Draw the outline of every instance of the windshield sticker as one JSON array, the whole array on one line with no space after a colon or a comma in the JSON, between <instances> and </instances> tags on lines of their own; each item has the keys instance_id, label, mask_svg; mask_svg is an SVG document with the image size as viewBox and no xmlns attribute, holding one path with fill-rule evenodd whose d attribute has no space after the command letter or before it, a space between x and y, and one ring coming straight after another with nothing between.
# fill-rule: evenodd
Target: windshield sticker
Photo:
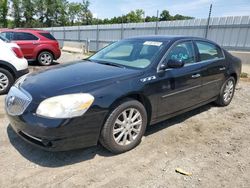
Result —
<instances>
[{"instance_id":1,"label":"windshield sticker","mask_svg":"<svg viewBox=\"0 0 250 188\"><path fill-rule=\"evenodd\" d=\"M144 42L144 45L157 46L161 46L162 44L162 42L152 41L148 41Z\"/></svg>"}]
</instances>

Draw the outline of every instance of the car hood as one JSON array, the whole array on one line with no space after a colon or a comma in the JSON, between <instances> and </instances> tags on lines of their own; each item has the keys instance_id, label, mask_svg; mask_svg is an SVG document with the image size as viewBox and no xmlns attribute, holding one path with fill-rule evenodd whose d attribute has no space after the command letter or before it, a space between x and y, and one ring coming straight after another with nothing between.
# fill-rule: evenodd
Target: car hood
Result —
<instances>
[{"instance_id":1,"label":"car hood","mask_svg":"<svg viewBox=\"0 0 250 188\"><path fill-rule=\"evenodd\" d=\"M53 67L46 70L31 74L27 76L21 85L21 87L29 93L30 93L34 101L40 102L43 99L54 96L72 93L86 92L90 92L97 88L104 87L108 84L111 84L121 80L122 79L126 79L141 73L141 71L139 70L124 68L107 65L92 62L88 61L80 61L78 62L70 63Z\"/></svg>"}]
</instances>

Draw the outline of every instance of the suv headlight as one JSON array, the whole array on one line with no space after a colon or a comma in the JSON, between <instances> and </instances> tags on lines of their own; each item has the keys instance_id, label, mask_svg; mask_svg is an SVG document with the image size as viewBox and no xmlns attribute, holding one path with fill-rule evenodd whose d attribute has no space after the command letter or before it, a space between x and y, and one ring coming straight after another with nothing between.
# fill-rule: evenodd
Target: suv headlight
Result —
<instances>
[{"instance_id":1,"label":"suv headlight","mask_svg":"<svg viewBox=\"0 0 250 188\"><path fill-rule=\"evenodd\" d=\"M80 116L84 114L89 108L92 104L94 100L94 98L91 94L85 93L81 93L79 94L75 94L63 95L49 98L41 102L37 109L36 114L44 117L53 118L71 118Z\"/></svg>"}]
</instances>

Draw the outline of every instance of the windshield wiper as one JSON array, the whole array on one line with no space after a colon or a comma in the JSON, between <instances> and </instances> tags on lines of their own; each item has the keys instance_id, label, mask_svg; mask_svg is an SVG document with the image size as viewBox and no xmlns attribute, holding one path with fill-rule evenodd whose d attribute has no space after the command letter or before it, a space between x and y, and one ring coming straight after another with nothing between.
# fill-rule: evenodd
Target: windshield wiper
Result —
<instances>
[{"instance_id":1,"label":"windshield wiper","mask_svg":"<svg viewBox=\"0 0 250 188\"><path fill-rule=\"evenodd\" d=\"M106 65L118 67L122 68L126 68L125 67L119 64L112 63L110 62L102 61L98 61L96 62L102 64Z\"/></svg>"}]
</instances>

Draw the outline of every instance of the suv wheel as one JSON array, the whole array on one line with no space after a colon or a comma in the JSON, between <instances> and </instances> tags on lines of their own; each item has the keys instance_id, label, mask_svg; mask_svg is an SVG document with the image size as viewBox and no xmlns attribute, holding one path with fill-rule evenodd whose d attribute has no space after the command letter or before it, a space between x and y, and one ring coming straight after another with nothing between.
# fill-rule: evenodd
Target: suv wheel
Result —
<instances>
[{"instance_id":1,"label":"suv wheel","mask_svg":"<svg viewBox=\"0 0 250 188\"><path fill-rule=\"evenodd\" d=\"M14 79L11 73L8 71L4 69L0 68L0 94L6 94L9 90L12 85L13 85L14 81Z\"/></svg>"},{"instance_id":2,"label":"suv wheel","mask_svg":"<svg viewBox=\"0 0 250 188\"><path fill-rule=\"evenodd\" d=\"M46 51L44 51L40 53L37 60L38 60L39 64L43 66L48 66L52 64L53 62L53 56L50 52Z\"/></svg>"},{"instance_id":3,"label":"suv wheel","mask_svg":"<svg viewBox=\"0 0 250 188\"><path fill-rule=\"evenodd\" d=\"M147 114L145 109L143 105L139 102L135 100L126 100L115 108L110 114L103 128L101 133L100 140L101 144L107 149L113 153L122 153L130 150L137 146L140 142L143 135L145 131L147 123Z\"/></svg>"}]
</instances>

